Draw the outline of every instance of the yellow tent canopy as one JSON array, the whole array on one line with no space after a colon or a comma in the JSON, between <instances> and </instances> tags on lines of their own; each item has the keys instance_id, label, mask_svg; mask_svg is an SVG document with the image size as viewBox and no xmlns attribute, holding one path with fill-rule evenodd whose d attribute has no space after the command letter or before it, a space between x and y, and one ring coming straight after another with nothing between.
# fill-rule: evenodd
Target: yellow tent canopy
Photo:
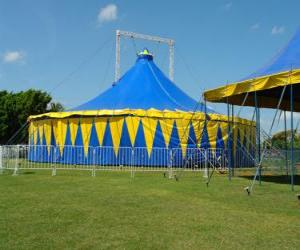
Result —
<instances>
[{"instance_id":1,"label":"yellow tent canopy","mask_svg":"<svg viewBox=\"0 0 300 250\"><path fill-rule=\"evenodd\" d=\"M300 95L295 94L300 92L300 70L295 70L287 72L288 71L256 78L234 83L204 92L204 99L211 102L226 103L236 105L255 106L255 92L257 95L257 106L261 108L277 108L278 103L282 92L286 86L281 104L279 108L283 110L290 110L290 85L293 85L294 99L294 111L300 111Z\"/></svg>"},{"instance_id":2,"label":"yellow tent canopy","mask_svg":"<svg viewBox=\"0 0 300 250\"><path fill-rule=\"evenodd\" d=\"M206 91L204 95L205 100L212 102L227 103L235 105L254 106L261 108L277 108L284 110L291 110L290 104L291 102L291 88L293 91L293 97L294 111L300 111L300 95L298 94L300 90L300 28L286 46L276 55L272 61L252 74L240 81L214 89ZM281 96L283 97L278 108L278 105ZM257 102L255 104L255 96Z\"/></svg>"}]
</instances>

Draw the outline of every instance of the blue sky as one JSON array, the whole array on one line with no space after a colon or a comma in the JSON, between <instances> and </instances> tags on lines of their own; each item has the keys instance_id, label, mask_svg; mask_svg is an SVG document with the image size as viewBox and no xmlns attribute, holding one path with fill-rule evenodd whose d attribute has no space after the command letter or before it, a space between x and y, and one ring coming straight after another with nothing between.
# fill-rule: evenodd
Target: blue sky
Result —
<instances>
[{"instance_id":1,"label":"blue sky","mask_svg":"<svg viewBox=\"0 0 300 250\"><path fill-rule=\"evenodd\" d=\"M267 62L281 47L285 45L299 26L299 17L300 1L293 0L251 1L239 0L225 1L221 0L201 1L97 1L46 0L8 1L0 0L0 88L13 91L35 88L50 91L55 100L61 102L69 109L93 97L110 86L114 79L115 45L115 30L120 29L172 38L176 40L175 51L175 83L198 101L202 91L244 77ZM128 39L122 41L121 69L123 73L134 63L136 48L141 49L145 46L154 52L157 64L167 73L168 63L167 46L139 41L133 42ZM224 106L212 105L218 111L225 112Z\"/></svg>"}]
</instances>

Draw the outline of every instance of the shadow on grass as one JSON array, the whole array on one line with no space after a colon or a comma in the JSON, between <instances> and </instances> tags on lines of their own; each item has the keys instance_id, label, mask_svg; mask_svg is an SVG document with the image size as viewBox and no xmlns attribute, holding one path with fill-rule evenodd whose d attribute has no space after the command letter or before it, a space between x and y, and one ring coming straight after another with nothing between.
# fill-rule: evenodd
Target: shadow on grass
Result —
<instances>
[{"instance_id":1,"label":"shadow on grass","mask_svg":"<svg viewBox=\"0 0 300 250\"><path fill-rule=\"evenodd\" d=\"M291 179L290 176L284 175L273 175L275 176L267 175L261 177L261 180L264 182L269 182L281 184L289 184L291 183ZM294 176L294 184L296 185L300 185L300 176L298 175L296 176ZM240 177L245 178L251 180L255 177L250 175L248 176L242 176Z\"/></svg>"},{"instance_id":2,"label":"shadow on grass","mask_svg":"<svg viewBox=\"0 0 300 250\"><path fill-rule=\"evenodd\" d=\"M23 175L29 175L36 174L36 172L32 171L25 171L20 173Z\"/></svg>"}]
</instances>

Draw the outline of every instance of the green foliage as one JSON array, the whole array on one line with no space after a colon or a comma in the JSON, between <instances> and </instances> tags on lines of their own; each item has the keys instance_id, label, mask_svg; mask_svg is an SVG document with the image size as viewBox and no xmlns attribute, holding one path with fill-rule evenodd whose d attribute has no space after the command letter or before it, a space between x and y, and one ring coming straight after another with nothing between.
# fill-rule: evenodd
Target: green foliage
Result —
<instances>
[{"instance_id":1,"label":"green foliage","mask_svg":"<svg viewBox=\"0 0 300 250\"><path fill-rule=\"evenodd\" d=\"M291 130L287 130L286 134L285 131L281 131L273 135L272 138L264 142L265 143L267 143L267 146L268 148L272 146L277 148L280 149L284 150L287 149L285 148L290 149L291 143ZM294 131L294 148L296 149L300 149L300 135L295 129Z\"/></svg>"},{"instance_id":2,"label":"green foliage","mask_svg":"<svg viewBox=\"0 0 300 250\"><path fill-rule=\"evenodd\" d=\"M15 93L11 92L4 91L0 91L0 144L4 144L18 131L19 131L26 122L29 116L43 113L51 111L63 111L63 106L58 103L51 103L52 97L48 93L38 90L28 89L30 90ZM13 141L13 143L27 143L27 135L28 133L26 129L24 129L19 132L17 137L17 141ZM53 110L51 109L53 106Z\"/></svg>"}]
</instances>

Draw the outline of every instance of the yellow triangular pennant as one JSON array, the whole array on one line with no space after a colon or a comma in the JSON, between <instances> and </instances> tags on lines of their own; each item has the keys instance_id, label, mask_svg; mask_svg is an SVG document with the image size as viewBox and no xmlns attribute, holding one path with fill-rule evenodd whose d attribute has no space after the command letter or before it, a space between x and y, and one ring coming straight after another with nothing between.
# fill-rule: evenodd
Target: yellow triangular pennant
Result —
<instances>
[{"instance_id":1,"label":"yellow triangular pennant","mask_svg":"<svg viewBox=\"0 0 300 250\"><path fill-rule=\"evenodd\" d=\"M78 131L78 127L79 119L77 118L72 118L68 120L69 124L70 133L71 141L71 142L74 147L75 143L76 137Z\"/></svg>"},{"instance_id":2,"label":"yellow triangular pennant","mask_svg":"<svg viewBox=\"0 0 300 250\"><path fill-rule=\"evenodd\" d=\"M228 133L228 127L226 122L220 122L219 125L221 129L223 142L224 142L225 148L227 147Z\"/></svg>"},{"instance_id":3,"label":"yellow triangular pennant","mask_svg":"<svg viewBox=\"0 0 300 250\"><path fill-rule=\"evenodd\" d=\"M38 122L32 122L32 129L33 139L34 145L37 145L37 136L38 126Z\"/></svg>"},{"instance_id":4,"label":"yellow triangular pennant","mask_svg":"<svg viewBox=\"0 0 300 250\"><path fill-rule=\"evenodd\" d=\"M52 124L53 124L53 130L56 142L56 145L59 146L60 152L61 156L62 155L65 141L66 137L67 127L67 120L61 119L63 120L54 120Z\"/></svg>"},{"instance_id":5,"label":"yellow triangular pennant","mask_svg":"<svg viewBox=\"0 0 300 250\"><path fill-rule=\"evenodd\" d=\"M177 119L176 122L179 138L181 146L182 152L183 157L185 157L186 153L187 144L189 136L190 126L191 121L188 119Z\"/></svg>"},{"instance_id":6,"label":"yellow triangular pennant","mask_svg":"<svg viewBox=\"0 0 300 250\"><path fill-rule=\"evenodd\" d=\"M105 117L99 117L95 118L95 125L98 138L99 145L102 145L103 143L104 134L106 129L107 123L107 118Z\"/></svg>"},{"instance_id":7,"label":"yellow triangular pennant","mask_svg":"<svg viewBox=\"0 0 300 250\"><path fill-rule=\"evenodd\" d=\"M218 122L214 121L208 121L207 124L207 130L208 134L209 142L211 148L214 149L216 148L216 143L218 127L219 127Z\"/></svg>"},{"instance_id":8,"label":"yellow triangular pennant","mask_svg":"<svg viewBox=\"0 0 300 250\"><path fill-rule=\"evenodd\" d=\"M156 129L157 123L157 119L153 118L145 117L141 119L143 127L145 140L148 154L149 158L150 157L152 150L153 143Z\"/></svg>"},{"instance_id":9,"label":"yellow triangular pennant","mask_svg":"<svg viewBox=\"0 0 300 250\"><path fill-rule=\"evenodd\" d=\"M44 132L43 133L44 129L44 125L43 127L44 123L44 121L40 121L42 122L39 122L38 127L39 133L40 143L39 141L40 145L42 145Z\"/></svg>"},{"instance_id":10,"label":"yellow triangular pennant","mask_svg":"<svg viewBox=\"0 0 300 250\"><path fill-rule=\"evenodd\" d=\"M28 131L29 135L29 139L28 144L30 144L34 143L34 129L33 122L30 122Z\"/></svg>"},{"instance_id":11,"label":"yellow triangular pennant","mask_svg":"<svg viewBox=\"0 0 300 250\"><path fill-rule=\"evenodd\" d=\"M87 156L89 145L91 133L92 128L93 118L85 118L81 119L80 123L82 135L84 149L84 153L86 157Z\"/></svg>"},{"instance_id":12,"label":"yellow triangular pennant","mask_svg":"<svg viewBox=\"0 0 300 250\"><path fill-rule=\"evenodd\" d=\"M162 131L162 132L165 142L167 148L169 145L171 135L174 123L174 119L164 119L159 121L160 123L160 124Z\"/></svg>"},{"instance_id":13,"label":"yellow triangular pennant","mask_svg":"<svg viewBox=\"0 0 300 250\"><path fill-rule=\"evenodd\" d=\"M51 121L49 120L45 120L44 123L44 133L47 147L48 153L50 153L51 143Z\"/></svg>"},{"instance_id":14,"label":"yellow triangular pennant","mask_svg":"<svg viewBox=\"0 0 300 250\"><path fill-rule=\"evenodd\" d=\"M196 142L198 147L200 146L200 142L204 126L205 122L204 121L194 120L193 119L192 124L196 137L197 142L196 140Z\"/></svg>"},{"instance_id":15,"label":"yellow triangular pennant","mask_svg":"<svg viewBox=\"0 0 300 250\"><path fill-rule=\"evenodd\" d=\"M132 147L133 145L134 147L135 140L137 133L140 120L140 118L139 117L129 116L125 118L128 131Z\"/></svg>"},{"instance_id":16,"label":"yellow triangular pennant","mask_svg":"<svg viewBox=\"0 0 300 250\"><path fill-rule=\"evenodd\" d=\"M117 156L119 148L122 132L123 127L124 119L123 117L113 117L111 118L110 119L110 123L109 121L111 132L112 138L114 150L115 151L115 155Z\"/></svg>"}]
</instances>

